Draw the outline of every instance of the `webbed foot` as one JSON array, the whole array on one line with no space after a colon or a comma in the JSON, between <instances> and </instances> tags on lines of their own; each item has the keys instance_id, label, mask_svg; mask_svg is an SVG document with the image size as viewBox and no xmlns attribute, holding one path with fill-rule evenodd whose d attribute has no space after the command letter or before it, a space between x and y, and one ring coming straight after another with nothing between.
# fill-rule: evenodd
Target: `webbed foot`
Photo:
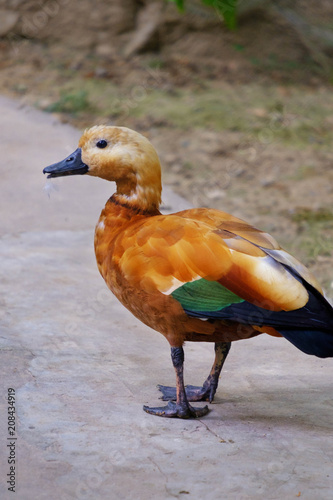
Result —
<instances>
[{"instance_id":1,"label":"webbed foot","mask_svg":"<svg viewBox=\"0 0 333 500\"><path fill-rule=\"evenodd\" d=\"M192 406L185 402L179 404L173 401L169 401L169 403L164 407L153 407L143 406L144 411L150 414L163 417L188 419L191 418L199 418L205 415L210 411L207 405L202 408L196 408Z\"/></svg>"},{"instance_id":2,"label":"webbed foot","mask_svg":"<svg viewBox=\"0 0 333 500\"><path fill-rule=\"evenodd\" d=\"M212 402L216 391L216 387L205 385L201 387L197 386L187 385L185 389L187 400L191 402L200 401L207 401ZM159 385L157 385L158 388L162 393L161 399L165 401L176 401L176 388L174 387Z\"/></svg>"}]
</instances>

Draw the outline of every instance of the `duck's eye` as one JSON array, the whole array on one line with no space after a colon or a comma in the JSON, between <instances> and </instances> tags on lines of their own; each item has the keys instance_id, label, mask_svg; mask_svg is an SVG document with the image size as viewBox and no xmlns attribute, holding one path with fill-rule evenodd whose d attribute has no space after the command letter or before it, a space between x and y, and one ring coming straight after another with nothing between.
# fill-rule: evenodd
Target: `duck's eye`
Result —
<instances>
[{"instance_id":1,"label":"duck's eye","mask_svg":"<svg viewBox=\"0 0 333 500\"><path fill-rule=\"evenodd\" d=\"M105 140L99 140L96 144L97 147L101 149L105 148L107 145L107 141Z\"/></svg>"}]
</instances>

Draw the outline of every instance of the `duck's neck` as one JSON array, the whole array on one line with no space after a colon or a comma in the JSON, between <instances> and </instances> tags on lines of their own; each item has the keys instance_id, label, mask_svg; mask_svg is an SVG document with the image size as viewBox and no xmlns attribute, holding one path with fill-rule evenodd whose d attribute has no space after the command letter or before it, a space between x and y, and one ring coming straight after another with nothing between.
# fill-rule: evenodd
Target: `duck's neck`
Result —
<instances>
[{"instance_id":1,"label":"duck's neck","mask_svg":"<svg viewBox=\"0 0 333 500\"><path fill-rule=\"evenodd\" d=\"M139 175L131 174L133 175L121 179L116 182L117 186L117 190L112 198L115 202L133 209L145 212L156 212L158 209L161 202L161 180L160 176L153 179L151 178L143 178Z\"/></svg>"},{"instance_id":2,"label":"duck's neck","mask_svg":"<svg viewBox=\"0 0 333 500\"><path fill-rule=\"evenodd\" d=\"M152 206L146 209L136 203L132 200L133 199L129 200L122 195L120 196L116 193L114 193L107 202L106 207L108 207L111 216L117 218L119 217L119 214L124 215L128 221L132 220L138 216L139 218L144 217L149 217L157 215L162 215L158 208ZM110 207L110 203L114 207L112 208Z\"/></svg>"}]
</instances>

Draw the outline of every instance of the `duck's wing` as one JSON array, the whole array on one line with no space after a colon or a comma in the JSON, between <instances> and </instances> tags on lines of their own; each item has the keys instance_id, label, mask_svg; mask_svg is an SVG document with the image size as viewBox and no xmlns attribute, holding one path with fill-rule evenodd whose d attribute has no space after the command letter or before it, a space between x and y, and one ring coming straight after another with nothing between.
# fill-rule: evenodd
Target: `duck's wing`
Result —
<instances>
[{"instance_id":1,"label":"duck's wing","mask_svg":"<svg viewBox=\"0 0 333 500\"><path fill-rule=\"evenodd\" d=\"M152 293L156 291L171 296L179 302L188 316L216 320L229 320L258 327L264 331L266 326L274 328L303 351L320 355L333 355L333 343L327 352L326 336L322 353L321 348L315 352L310 352L312 348L290 335L290 330L310 328L316 330L333 330L333 315L332 308L323 297L315 279L304 266L282 249L271 236L256 229L240 220L217 211L203 210L192 210L169 216L158 216L147 219L124 233L118 243L121 250L118 261L119 266L125 277L138 287Z\"/></svg>"},{"instance_id":2,"label":"duck's wing","mask_svg":"<svg viewBox=\"0 0 333 500\"><path fill-rule=\"evenodd\" d=\"M213 209L199 209L184 210L176 215L194 220L199 220L210 226L213 231L217 231L221 236L229 248L245 254L248 250L251 256L253 252L253 246L260 248L266 254L270 256L276 261L288 267L295 273L309 283L322 294L322 289L319 283L309 270L298 260L282 248L279 244L271 235L252 226L246 222L227 213Z\"/></svg>"},{"instance_id":3,"label":"duck's wing","mask_svg":"<svg viewBox=\"0 0 333 500\"><path fill-rule=\"evenodd\" d=\"M282 263L268 253L263 245L269 246L269 251L276 251L279 247L273 238L253 228L238 220L225 221L223 211L217 221L207 219L207 215L217 217L216 211L204 210L192 210L173 215L152 217L136 224L123 233L118 241L119 257L115 256L123 274L139 288L147 290L157 290L168 296L187 283L187 289L199 300L199 284L191 284L200 280L205 288L204 294L206 302L211 299L207 294L210 286L212 296L211 300L216 300L216 287L221 287L239 298L273 311L298 309L308 302L308 293L300 280ZM237 231L232 232L232 224L237 225ZM244 236L245 233L249 235L247 240ZM229 222L228 229L224 228Z\"/></svg>"}]
</instances>

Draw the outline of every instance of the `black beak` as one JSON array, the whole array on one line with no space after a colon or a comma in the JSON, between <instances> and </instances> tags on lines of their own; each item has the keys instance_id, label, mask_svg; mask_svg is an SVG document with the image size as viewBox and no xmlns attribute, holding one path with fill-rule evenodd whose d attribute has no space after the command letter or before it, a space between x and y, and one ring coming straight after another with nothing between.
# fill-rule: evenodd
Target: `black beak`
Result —
<instances>
[{"instance_id":1,"label":"black beak","mask_svg":"<svg viewBox=\"0 0 333 500\"><path fill-rule=\"evenodd\" d=\"M57 163L51 165L43 169L43 174L49 174L46 178L53 178L62 176L75 175L82 175L87 173L89 169L87 165L82 162L81 153L81 148L77 148L73 153L63 160Z\"/></svg>"}]
</instances>

